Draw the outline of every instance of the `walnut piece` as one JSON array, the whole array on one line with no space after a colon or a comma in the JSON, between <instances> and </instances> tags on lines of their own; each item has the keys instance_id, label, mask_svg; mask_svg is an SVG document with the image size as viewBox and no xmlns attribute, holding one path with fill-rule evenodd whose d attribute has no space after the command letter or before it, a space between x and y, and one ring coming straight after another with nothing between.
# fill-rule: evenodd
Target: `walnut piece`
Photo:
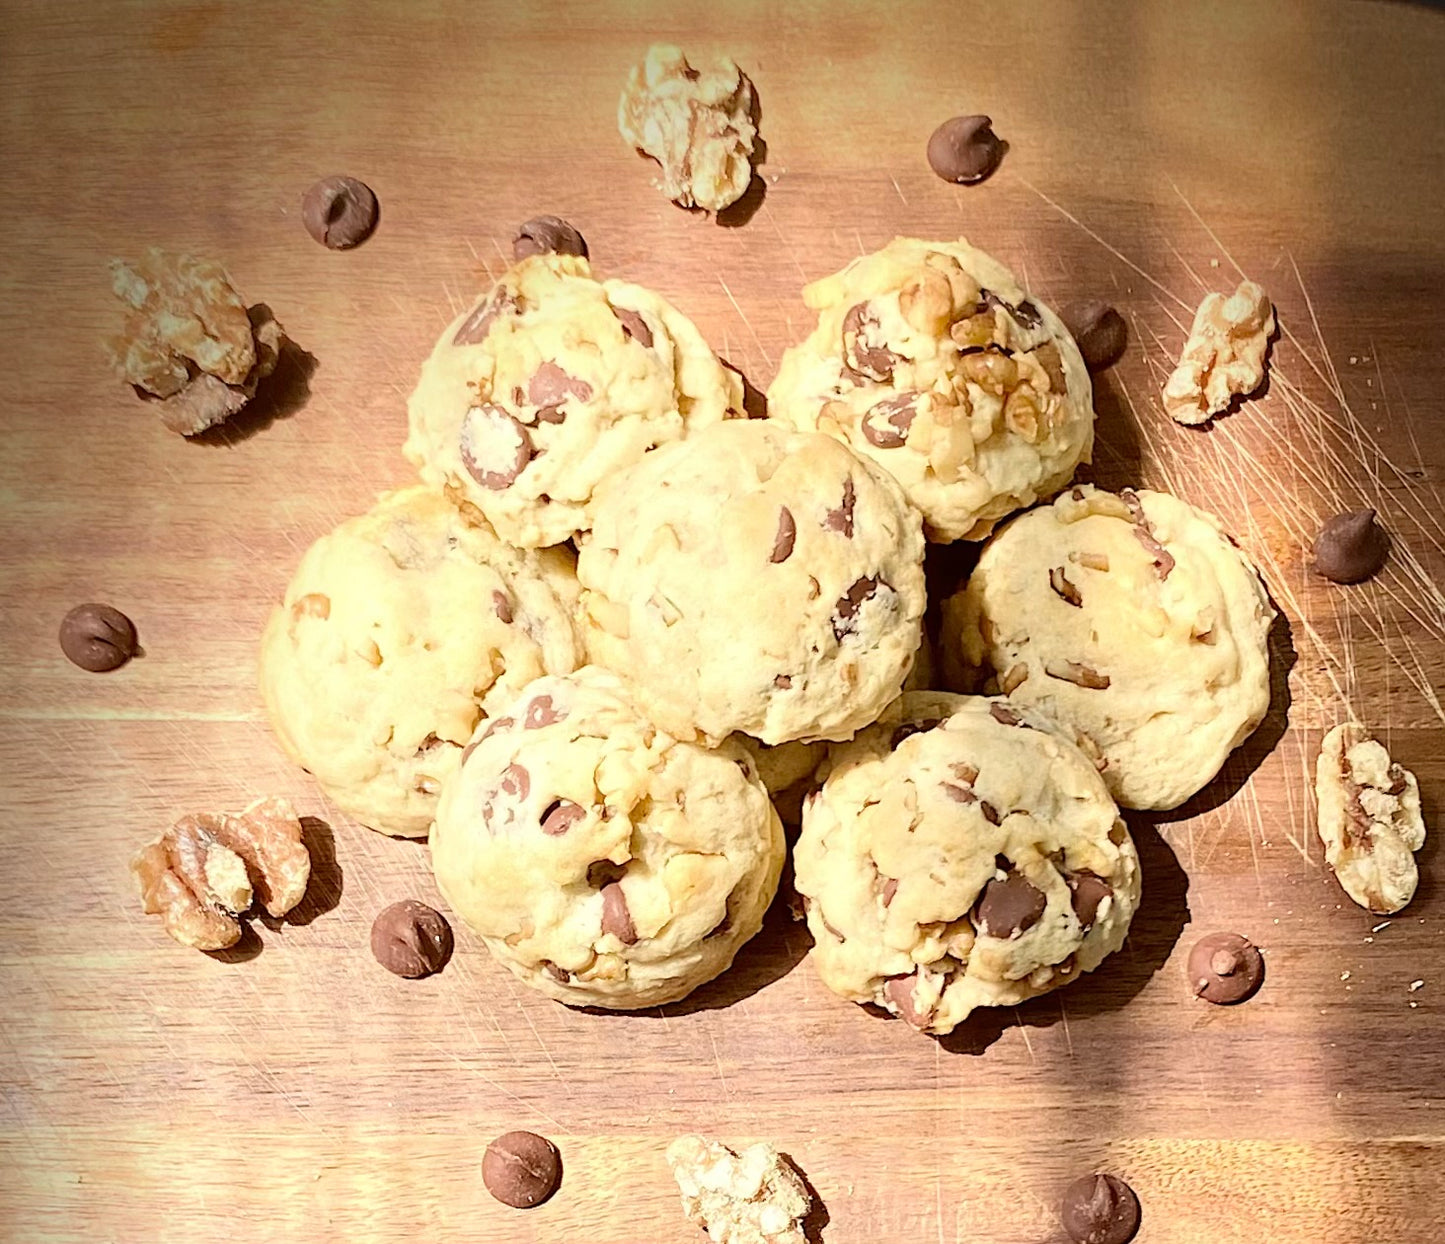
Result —
<instances>
[{"instance_id":1,"label":"walnut piece","mask_svg":"<svg viewBox=\"0 0 1445 1244\"><path fill-rule=\"evenodd\" d=\"M119 377L160 400L161 421L168 429L189 437L225 420L247 405L261 379L275 370L285 338L283 330L264 303L247 308L219 264L187 255L171 256L153 246L134 266L118 259L112 261L112 290L129 308L123 331L105 343Z\"/></svg>"},{"instance_id":2,"label":"walnut piece","mask_svg":"<svg viewBox=\"0 0 1445 1244\"><path fill-rule=\"evenodd\" d=\"M1259 285L1245 280L1231 297L1211 292L1201 302L1178 364L1163 388L1164 409L1178 422L1189 425L1201 424L1225 409L1236 394L1251 394L1263 383L1268 342L1276 326L1272 303Z\"/></svg>"},{"instance_id":3,"label":"walnut piece","mask_svg":"<svg viewBox=\"0 0 1445 1244\"><path fill-rule=\"evenodd\" d=\"M742 197L752 177L751 162L757 131L753 118L756 99L753 84L731 59L719 56L703 69L692 68L681 50L668 44L650 47L642 64L632 69L619 103L618 122L623 139L660 163L659 187L678 204L719 211Z\"/></svg>"},{"instance_id":4,"label":"walnut piece","mask_svg":"<svg viewBox=\"0 0 1445 1244\"><path fill-rule=\"evenodd\" d=\"M799 1175L770 1144L758 1142L738 1153L717 1142L693 1134L676 1138L667 1150L666 1158L681 1191L684 1211L689 1219L704 1229L714 1244L806 1244L802 1224L811 1206L811 1198Z\"/></svg>"},{"instance_id":5,"label":"walnut piece","mask_svg":"<svg viewBox=\"0 0 1445 1244\"><path fill-rule=\"evenodd\" d=\"M147 914L161 914L166 931L179 943L205 951L232 947L241 937L240 917L258 900L269 914L278 918L293 909L305 894L310 874L310 856L302 840L302 826L288 800L272 796L254 802L239 814L205 813L185 815L155 841L142 848L131 861Z\"/></svg>"},{"instance_id":6,"label":"walnut piece","mask_svg":"<svg viewBox=\"0 0 1445 1244\"><path fill-rule=\"evenodd\" d=\"M1419 881L1415 854L1426 840L1416 776L1391 761L1386 749L1359 723L1349 722L1335 727L1325 736L1317 763L1318 832L1325 848L1326 859L1346 893L1357 904L1377 914L1393 914L1408 905Z\"/></svg>"}]
</instances>

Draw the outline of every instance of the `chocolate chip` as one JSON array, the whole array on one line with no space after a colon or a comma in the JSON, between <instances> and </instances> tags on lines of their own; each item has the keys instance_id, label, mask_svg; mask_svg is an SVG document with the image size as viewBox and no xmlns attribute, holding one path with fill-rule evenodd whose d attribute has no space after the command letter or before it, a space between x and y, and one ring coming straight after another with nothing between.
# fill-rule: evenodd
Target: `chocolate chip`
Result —
<instances>
[{"instance_id":1,"label":"chocolate chip","mask_svg":"<svg viewBox=\"0 0 1445 1244\"><path fill-rule=\"evenodd\" d=\"M510 717L504 716L490 719L484 731L478 738L477 743L489 737L495 732L500 732L509 729L515 725L515 720Z\"/></svg>"},{"instance_id":2,"label":"chocolate chip","mask_svg":"<svg viewBox=\"0 0 1445 1244\"><path fill-rule=\"evenodd\" d=\"M952 801L963 804L972 804L978 802L978 796L968 785L959 785L945 782L941 784L941 789Z\"/></svg>"},{"instance_id":3,"label":"chocolate chip","mask_svg":"<svg viewBox=\"0 0 1445 1244\"><path fill-rule=\"evenodd\" d=\"M987 883L975 908L975 922L983 935L1003 939L1014 939L1038 923L1046 910L1046 896L1018 872L1010 872L1005 879L992 879Z\"/></svg>"},{"instance_id":4,"label":"chocolate chip","mask_svg":"<svg viewBox=\"0 0 1445 1244\"><path fill-rule=\"evenodd\" d=\"M543 833L552 836L560 836L566 834L572 827L586 817L586 810L575 802L559 798L551 803L544 811L540 821L540 826Z\"/></svg>"},{"instance_id":5,"label":"chocolate chip","mask_svg":"<svg viewBox=\"0 0 1445 1244\"><path fill-rule=\"evenodd\" d=\"M550 695L540 695L529 702L524 713L523 729L538 729L564 720L566 713L557 711Z\"/></svg>"},{"instance_id":6,"label":"chocolate chip","mask_svg":"<svg viewBox=\"0 0 1445 1244\"><path fill-rule=\"evenodd\" d=\"M936 128L928 141L926 152L929 165L940 178L958 184L974 184L985 179L999 166L1007 147L991 129L991 118L983 115L951 117Z\"/></svg>"},{"instance_id":7,"label":"chocolate chip","mask_svg":"<svg viewBox=\"0 0 1445 1244\"><path fill-rule=\"evenodd\" d=\"M489 490L497 491L505 489L515 481L534 456L534 448L527 428L501 407L490 403L468 409L462 424L460 439L460 454L465 468L478 484Z\"/></svg>"},{"instance_id":8,"label":"chocolate chip","mask_svg":"<svg viewBox=\"0 0 1445 1244\"><path fill-rule=\"evenodd\" d=\"M645 348L653 347L654 339L651 329L640 314L630 309L613 305L611 310L620 323L625 335L636 340Z\"/></svg>"},{"instance_id":9,"label":"chocolate chip","mask_svg":"<svg viewBox=\"0 0 1445 1244\"><path fill-rule=\"evenodd\" d=\"M882 581L877 577L866 577L855 581L835 605L832 625L836 641L841 642L844 636L854 631L858 613L863 603L874 597Z\"/></svg>"},{"instance_id":10,"label":"chocolate chip","mask_svg":"<svg viewBox=\"0 0 1445 1244\"><path fill-rule=\"evenodd\" d=\"M1254 994L1262 982L1264 974L1264 962L1258 948L1240 935L1221 932L1206 935L1194 945L1188 956L1187 969L1193 994L1211 1003L1226 1005L1242 1002Z\"/></svg>"},{"instance_id":11,"label":"chocolate chip","mask_svg":"<svg viewBox=\"0 0 1445 1244\"><path fill-rule=\"evenodd\" d=\"M592 387L585 380L571 376L555 362L549 360L542 363L529 381L527 394L529 402L538 408L537 419L542 422L561 423L564 417L561 408L571 396L586 402L592 395Z\"/></svg>"},{"instance_id":12,"label":"chocolate chip","mask_svg":"<svg viewBox=\"0 0 1445 1244\"><path fill-rule=\"evenodd\" d=\"M1114 893L1111 885L1090 871L1082 870L1067 876L1066 880L1071 890L1071 905L1081 925L1087 930L1094 924L1099 907L1104 899Z\"/></svg>"},{"instance_id":13,"label":"chocolate chip","mask_svg":"<svg viewBox=\"0 0 1445 1244\"><path fill-rule=\"evenodd\" d=\"M994 826L1000 825L1000 817L998 811L992 804L987 801L980 802L980 810L987 821Z\"/></svg>"},{"instance_id":14,"label":"chocolate chip","mask_svg":"<svg viewBox=\"0 0 1445 1244\"><path fill-rule=\"evenodd\" d=\"M513 762L504 770L499 784L499 788L501 792L519 799L526 799L530 791L530 776L528 770L519 763Z\"/></svg>"},{"instance_id":15,"label":"chocolate chip","mask_svg":"<svg viewBox=\"0 0 1445 1244\"><path fill-rule=\"evenodd\" d=\"M472 753L473 753L481 740L478 738L467 743L464 747L461 753L459 764L464 766Z\"/></svg>"},{"instance_id":16,"label":"chocolate chip","mask_svg":"<svg viewBox=\"0 0 1445 1244\"><path fill-rule=\"evenodd\" d=\"M372 233L378 218L378 204L374 192L358 179L342 175L332 175L317 181L303 195L301 213L303 225L313 238L330 249L347 249L358 245Z\"/></svg>"},{"instance_id":17,"label":"chocolate chip","mask_svg":"<svg viewBox=\"0 0 1445 1244\"><path fill-rule=\"evenodd\" d=\"M792 680L791 676L784 674L776 675L773 681L775 688L782 690L790 689L792 685Z\"/></svg>"},{"instance_id":18,"label":"chocolate chip","mask_svg":"<svg viewBox=\"0 0 1445 1244\"><path fill-rule=\"evenodd\" d=\"M796 536L796 523L789 509L785 507L780 509L779 523L770 560L770 564L779 564L787 560L793 552Z\"/></svg>"},{"instance_id":19,"label":"chocolate chip","mask_svg":"<svg viewBox=\"0 0 1445 1244\"><path fill-rule=\"evenodd\" d=\"M1325 523L1314 545L1314 572L1336 583L1351 584L1370 578L1384 566L1390 547L1390 536L1377 524L1375 509L1338 514Z\"/></svg>"},{"instance_id":20,"label":"chocolate chip","mask_svg":"<svg viewBox=\"0 0 1445 1244\"><path fill-rule=\"evenodd\" d=\"M824 525L826 529L843 534L846 538L852 538L854 530L854 512L856 500L855 486L851 477L845 480L842 499L838 508L826 511Z\"/></svg>"},{"instance_id":21,"label":"chocolate chip","mask_svg":"<svg viewBox=\"0 0 1445 1244\"><path fill-rule=\"evenodd\" d=\"M477 345L485 339L495 320L504 314L517 314L522 308L516 295L504 286L498 286L488 299L476 306L454 333L452 340L453 346Z\"/></svg>"},{"instance_id":22,"label":"chocolate chip","mask_svg":"<svg viewBox=\"0 0 1445 1244\"><path fill-rule=\"evenodd\" d=\"M402 977L413 979L433 974L445 965L453 950L453 934L449 924L443 915L426 904L408 899L392 904L381 911L375 919L371 931L370 944L373 955L384 968Z\"/></svg>"},{"instance_id":23,"label":"chocolate chip","mask_svg":"<svg viewBox=\"0 0 1445 1244\"><path fill-rule=\"evenodd\" d=\"M889 978L884 985L885 996L897 1007L901 1018L914 1027L921 1029L927 1026L932 1018L932 1012L921 1012L916 1008L913 996L918 977L915 973L910 975Z\"/></svg>"},{"instance_id":24,"label":"chocolate chip","mask_svg":"<svg viewBox=\"0 0 1445 1244\"><path fill-rule=\"evenodd\" d=\"M511 603L505 593L500 590L494 590L492 594L494 609L499 620L504 624L511 624L513 620L513 613Z\"/></svg>"},{"instance_id":25,"label":"chocolate chip","mask_svg":"<svg viewBox=\"0 0 1445 1244\"><path fill-rule=\"evenodd\" d=\"M899 879L891 878L885 878L881 892L883 904L886 907L890 906L895 896L899 886Z\"/></svg>"},{"instance_id":26,"label":"chocolate chip","mask_svg":"<svg viewBox=\"0 0 1445 1244\"><path fill-rule=\"evenodd\" d=\"M1030 301L1026 299L1015 306L1010 306L1009 309L1017 323L1028 331L1035 331L1043 325L1042 317L1036 306Z\"/></svg>"},{"instance_id":27,"label":"chocolate chip","mask_svg":"<svg viewBox=\"0 0 1445 1244\"><path fill-rule=\"evenodd\" d=\"M1127 341L1127 326L1121 314L1109 304L1098 300L1088 300L1072 304L1064 309L1062 317L1078 346L1088 372L1096 372L1112 366L1123 354Z\"/></svg>"},{"instance_id":28,"label":"chocolate chip","mask_svg":"<svg viewBox=\"0 0 1445 1244\"><path fill-rule=\"evenodd\" d=\"M550 960L543 960L540 965L550 977L559 983L564 984L569 983L572 974Z\"/></svg>"},{"instance_id":29,"label":"chocolate chip","mask_svg":"<svg viewBox=\"0 0 1445 1244\"><path fill-rule=\"evenodd\" d=\"M513 1131L498 1137L486 1149L482 1163L482 1178L487 1189L498 1201L515 1208L532 1208L546 1201L559 1186L562 1172L559 1151L549 1140L528 1131Z\"/></svg>"},{"instance_id":30,"label":"chocolate chip","mask_svg":"<svg viewBox=\"0 0 1445 1244\"><path fill-rule=\"evenodd\" d=\"M1060 598L1070 605L1081 608L1083 603L1081 595L1076 585L1066 578L1065 569L1061 566L1049 569L1049 580L1051 588Z\"/></svg>"},{"instance_id":31,"label":"chocolate chip","mask_svg":"<svg viewBox=\"0 0 1445 1244\"><path fill-rule=\"evenodd\" d=\"M562 218L551 215L543 215L526 220L519 228L512 244L514 258L517 262L537 254L554 253L586 257L588 253L586 242L578 230Z\"/></svg>"},{"instance_id":32,"label":"chocolate chip","mask_svg":"<svg viewBox=\"0 0 1445 1244\"><path fill-rule=\"evenodd\" d=\"M1071 1184L1065 1192L1060 1211L1065 1230L1076 1244L1125 1244L1134 1238L1140 1223L1140 1206L1136 1195L1128 1185L1113 1175L1097 1174L1083 1177Z\"/></svg>"},{"instance_id":33,"label":"chocolate chip","mask_svg":"<svg viewBox=\"0 0 1445 1244\"><path fill-rule=\"evenodd\" d=\"M869 379L882 383L888 383L898 359L883 342L874 338L881 334L881 325L877 316L865 302L851 307L845 315L842 325L842 343L845 368L854 379Z\"/></svg>"},{"instance_id":34,"label":"chocolate chip","mask_svg":"<svg viewBox=\"0 0 1445 1244\"><path fill-rule=\"evenodd\" d=\"M991 717L1001 724L1013 727L1020 727L1025 725L1022 718L1011 708L1001 703L992 702L989 709Z\"/></svg>"},{"instance_id":35,"label":"chocolate chip","mask_svg":"<svg viewBox=\"0 0 1445 1244\"><path fill-rule=\"evenodd\" d=\"M612 882L602 888L603 908L601 922L602 934L611 934L625 945L634 945L639 939L620 882Z\"/></svg>"},{"instance_id":36,"label":"chocolate chip","mask_svg":"<svg viewBox=\"0 0 1445 1244\"><path fill-rule=\"evenodd\" d=\"M916 406L919 393L909 392L879 401L863 416L860 426L864 437L869 443L879 448L897 448L906 445L908 432L917 413Z\"/></svg>"},{"instance_id":37,"label":"chocolate chip","mask_svg":"<svg viewBox=\"0 0 1445 1244\"><path fill-rule=\"evenodd\" d=\"M917 733L925 732L939 725L943 719L939 718L926 718L915 721L903 723L896 728L892 736L890 746L895 750L903 740Z\"/></svg>"},{"instance_id":38,"label":"chocolate chip","mask_svg":"<svg viewBox=\"0 0 1445 1244\"><path fill-rule=\"evenodd\" d=\"M135 626L128 617L110 605L98 603L88 603L74 607L63 617L59 630L59 642L64 655L77 666L90 672L106 672L121 667L139 651Z\"/></svg>"}]
</instances>

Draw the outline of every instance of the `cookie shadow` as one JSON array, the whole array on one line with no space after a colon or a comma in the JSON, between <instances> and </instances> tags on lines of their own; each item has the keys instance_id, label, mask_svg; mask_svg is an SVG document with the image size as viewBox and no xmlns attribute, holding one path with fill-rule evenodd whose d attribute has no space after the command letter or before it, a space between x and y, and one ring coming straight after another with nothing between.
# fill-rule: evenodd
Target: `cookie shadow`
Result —
<instances>
[{"instance_id":1,"label":"cookie shadow","mask_svg":"<svg viewBox=\"0 0 1445 1244\"><path fill-rule=\"evenodd\" d=\"M1251 735L1229 755L1219 773L1205 787L1176 808L1151 812L1149 817L1155 822L1166 823L1195 817L1219 807L1233 798L1278 744L1287 729L1292 696L1289 685L1289 675L1298 658L1293 642L1291 623L1270 595L1270 599L1277 612L1267 637L1270 678L1270 703L1264 719Z\"/></svg>"},{"instance_id":2,"label":"cookie shadow","mask_svg":"<svg viewBox=\"0 0 1445 1244\"><path fill-rule=\"evenodd\" d=\"M827 1208L807 1174L789 1153L780 1153L779 1157L782 1163L798 1177L810 1199L810 1210L801 1223L804 1237L808 1244L823 1244L822 1232L832 1219Z\"/></svg>"},{"instance_id":3,"label":"cookie shadow","mask_svg":"<svg viewBox=\"0 0 1445 1244\"><path fill-rule=\"evenodd\" d=\"M192 443L210 446L230 446L250 438L268 428L278 420L291 417L306 405L310 397L310 382L319 365L317 358L287 337L281 346L275 371L260 381L254 396L245 406L228 420L187 439ZM263 304L257 305L269 315L269 309Z\"/></svg>"},{"instance_id":4,"label":"cookie shadow","mask_svg":"<svg viewBox=\"0 0 1445 1244\"><path fill-rule=\"evenodd\" d=\"M1188 877L1170 846L1147 819L1131 813L1130 830L1137 849L1144 884L1141 900L1123 947L1092 972L1086 973L1064 989L1029 1000L1016 1008L995 1008L977 1011L953 1033L935 1039L948 1053L982 1055L1010 1027L1049 1028L1064 1020L1064 1006L1075 1020L1115 1011L1129 1004L1167 964L1189 919Z\"/></svg>"},{"instance_id":5,"label":"cookie shadow","mask_svg":"<svg viewBox=\"0 0 1445 1244\"><path fill-rule=\"evenodd\" d=\"M1075 482L1091 482L1109 491L1139 485L1142 466L1142 453L1137 421L1107 369L1091 376L1095 414L1095 445L1092 463L1078 471Z\"/></svg>"},{"instance_id":6,"label":"cookie shadow","mask_svg":"<svg viewBox=\"0 0 1445 1244\"><path fill-rule=\"evenodd\" d=\"M210 958L221 963L231 964L248 962L255 959L263 950L264 944L253 926L249 923L243 922L241 939L233 946L223 950L202 952Z\"/></svg>"}]
</instances>

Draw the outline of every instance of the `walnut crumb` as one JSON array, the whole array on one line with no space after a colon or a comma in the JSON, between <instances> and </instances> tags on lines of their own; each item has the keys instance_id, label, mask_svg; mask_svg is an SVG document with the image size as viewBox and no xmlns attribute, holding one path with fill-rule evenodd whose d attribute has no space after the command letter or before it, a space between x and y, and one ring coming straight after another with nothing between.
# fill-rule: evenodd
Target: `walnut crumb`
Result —
<instances>
[{"instance_id":1,"label":"walnut crumb","mask_svg":"<svg viewBox=\"0 0 1445 1244\"><path fill-rule=\"evenodd\" d=\"M798 1172L769 1144L758 1142L737 1153L715 1141L688 1134L673 1141L665 1155L680 1189L685 1215L705 1230L714 1244L806 1244L802 1223L811 1206L811 1198Z\"/></svg>"},{"instance_id":2,"label":"walnut crumb","mask_svg":"<svg viewBox=\"0 0 1445 1244\"><path fill-rule=\"evenodd\" d=\"M1201 301L1179 361L1163 388L1164 409L1178 422L1190 425L1200 424L1226 409L1234 396L1252 394L1264 380L1267 346L1276 324L1271 302L1260 286L1245 280L1231 297L1212 292Z\"/></svg>"}]
</instances>

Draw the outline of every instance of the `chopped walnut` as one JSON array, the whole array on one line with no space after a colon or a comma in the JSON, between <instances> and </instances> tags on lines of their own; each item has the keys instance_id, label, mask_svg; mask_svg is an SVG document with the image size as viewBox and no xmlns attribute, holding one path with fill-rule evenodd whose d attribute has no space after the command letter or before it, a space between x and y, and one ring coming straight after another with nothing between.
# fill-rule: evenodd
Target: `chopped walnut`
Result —
<instances>
[{"instance_id":1,"label":"chopped walnut","mask_svg":"<svg viewBox=\"0 0 1445 1244\"><path fill-rule=\"evenodd\" d=\"M753 84L731 59L719 56L703 69L692 68L680 49L665 44L650 47L642 64L633 68L619 103L618 122L623 139L659 162L661 173L658 184L667 196L680 204L717 212L742 197L752 177L751 160L758 131L753 118L756 99Z\"/></svg>"},{"instance_id":2,"label":"chopped walnut","mask_svg":"<svg viewBox=\"0 0 1445 1244\"><path fill-rule=\"evenodd\" d=\"M283 330L264 303L247 308L219 264L187 255L172 256L152 247L135 266L119 260L112 261L112 290L130 309L122 332L106 341L108 350L120 378L158 399L162 424L179 434L191 436L234 416L253 397L260 380L275 370L285 338Z\"/></svg>"},{"instance_id":3,"label":"chopped walnut","mask_svg":"<svg viewBox=\"0 0 1445 1244\"><path fill-rule=\"evenodd\" d=\"M717 1142L695 1135L685 1135L671 1142L665 1155L681 1191L684 1211L689 1219L704 1229L714 1244L806 1244L802 1223L811 1206L811 1198L798 1172L770 1144L758 1142L738 1153Z\"/></svg>"},{"instance_id":4,"label":"chopped walnut","mask_svg":"<svg viewBox=\"0 0 1445 1244\"><path fill-rule=\"evenodd\" d=\"M1163 388L1164 409L1178 422L1190 425L1200 424L1227 408L1234 395L1253 393L1263 382L1268 341L1276 326L1271 302L1259 285L1244 280L1232 296L1210 292L1200 304L1178 364Z\"/></svg>"},{"instance_id":5,"label":"chopped walnut","mask_svg":"<svg viewBox=\"0 0 1445 1244\"><path fill-rule=\"evenodd\" d=\"M1324 738L1317 766L1318 831L1325 848L1326 859L1346 893L1357 904L1377 914L1391 914L1406 906L1414 895L1419 877L1414 853L1422 847L1426 836L1416 777L1398 764L1392 763L1386 749L1358 723L1346 723L1332 729Z\"/></svg>"},{"instance_id":6,"label":"chopped walnut","mask_svg":"<svg viewBox=\"0 0 1445 1244\"><path fill-rule=\"evenodd\" d=\"M205 813L183 816L157 840L140 849L130 864L140 886L146 914L161 914L167 932L179 943L203 950L220 950L234 945L241 937L240 917L258 900L270 915L280 917L292 910L305 894L310 874L310 856L302 840L302 827L289 801L271 796L257 801L238 814Z\"/></svg>"}]
</instances>

